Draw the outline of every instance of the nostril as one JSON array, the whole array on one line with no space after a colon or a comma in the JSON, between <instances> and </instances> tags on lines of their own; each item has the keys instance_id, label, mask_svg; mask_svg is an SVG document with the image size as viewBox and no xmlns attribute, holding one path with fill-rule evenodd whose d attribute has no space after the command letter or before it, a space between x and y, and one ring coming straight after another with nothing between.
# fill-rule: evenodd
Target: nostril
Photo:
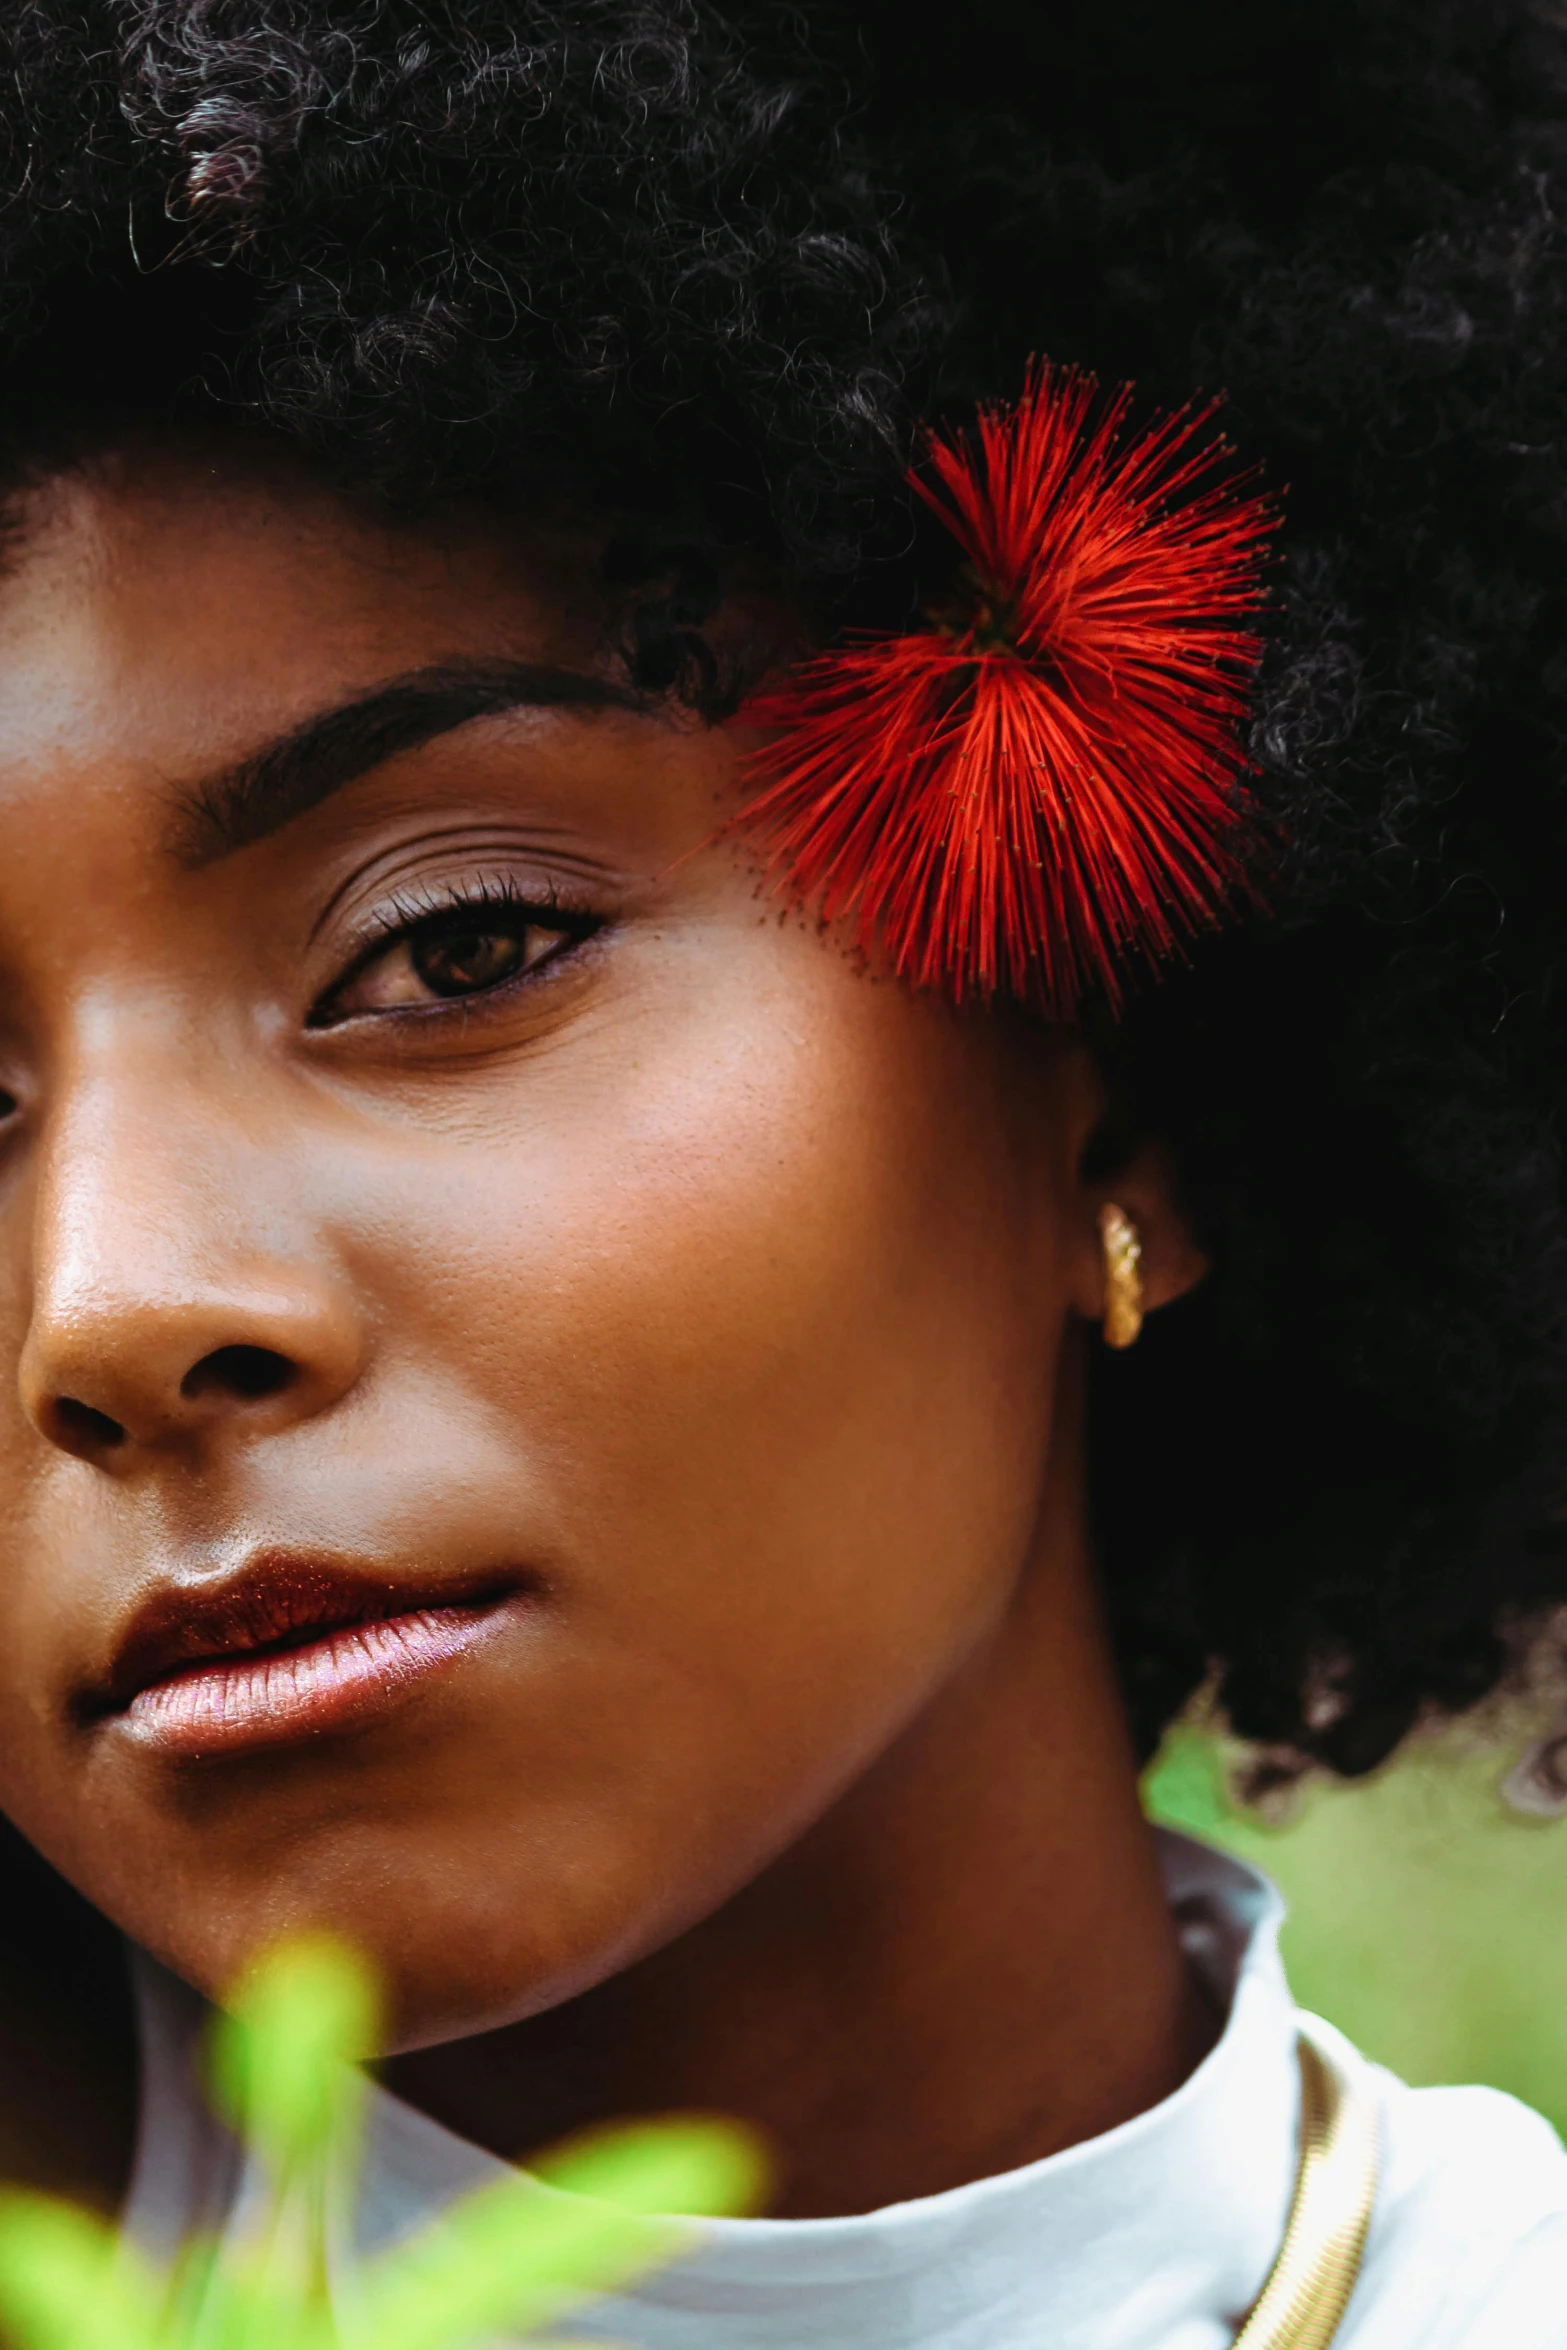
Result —
<instances>
[{"instance_id":1,"label":"nostril","mask_svg":"<svg viewBox=\"0 0 1567 2350\"><path fill-rule=\"evenodd\" d=\"M62 1396L55 1399L53 1410L61 1434L72 1449L90 1451L108 1449L121 1445L126 1439L126 1429L110 1416L70 1396Z\"/></svg>"},{"instance_id":2,"label":"nostril","mask_svg":"<svg viewBox=\"0 0 1567 2350\"><path fill-rule=\"evenodd\" d=\"M295 1366L286 1356L262 1347L238 1344L217 1349L202 1358L183 1379L180 1393L187 1401L211 1395L248 1400L266 1399L284 1390L295 1377Z\"/></svg>"}]
</instances>

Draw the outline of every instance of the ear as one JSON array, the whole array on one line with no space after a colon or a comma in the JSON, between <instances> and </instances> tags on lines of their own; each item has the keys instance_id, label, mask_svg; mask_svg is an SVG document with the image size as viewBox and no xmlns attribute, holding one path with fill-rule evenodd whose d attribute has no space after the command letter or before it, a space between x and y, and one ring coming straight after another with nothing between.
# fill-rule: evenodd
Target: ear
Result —
<instances>
[{"instance_id":1,"label":"ear","mask_svg":"<svg viewBox=\"0 0 1567 2350\"><path fill-rule=\"evenodd\" d=\"M1106 1276L1099 1218L1102 1207L1114 1203L1132 1222L1139 1238L1144 1313L1152 1312L1190 1293L1210 1270L1210 1260L1196 1241L1180 1205L1172 1157L1167 1145L1157 1139L1144 1139L1117 1163L1114 1173L1080 1174L1073 1211L1080 1242L1075 1254L1079 1270L1072 1303L1087 1320L1102 1321L1106 1305Z\"/></svg>"}]
</instances>

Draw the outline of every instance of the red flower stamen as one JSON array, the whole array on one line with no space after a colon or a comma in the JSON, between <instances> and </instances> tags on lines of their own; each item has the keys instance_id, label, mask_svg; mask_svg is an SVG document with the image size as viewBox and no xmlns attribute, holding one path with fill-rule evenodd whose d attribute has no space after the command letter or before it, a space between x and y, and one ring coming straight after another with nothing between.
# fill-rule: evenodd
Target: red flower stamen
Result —
<instances>
[{"instance_id":1,"label":"red flower stamen","mask_svg":"<svg viewBox=\"0 0 1567 2350\"><path fill-rule=\"evenodd\" d=\"M1037 364L1016 406L982 410L972 437L928 435L912 482L968 558L959 601L925 628L897 637L860 636L808 660L745 707L744 720L777 730L751 766L760 789L740 821L762 840L769 879L910 982L961 999L1011 996L1066 1019L1092 988L1118 1001L1129 961L1160 962L1246 885L1246 756L1238 734L1260 646L1244 622L1258 608L1275 509L1249 479L1226 475L1227 444L1204 432L1216 405L1195 403L1127 439L1128 387L1100 402L1094 378Z\"/></svg>"}]
</instances>

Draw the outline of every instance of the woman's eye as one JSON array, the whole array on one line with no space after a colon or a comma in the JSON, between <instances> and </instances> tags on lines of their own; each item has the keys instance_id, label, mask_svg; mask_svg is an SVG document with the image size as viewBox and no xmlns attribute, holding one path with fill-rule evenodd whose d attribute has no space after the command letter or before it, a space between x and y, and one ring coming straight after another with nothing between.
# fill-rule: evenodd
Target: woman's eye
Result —
<instances>
[{"instance_id":1,"label":"woman's eye","mask_svg":"<svg viewBox=\"0 0 1567 2350\"><path fill-rule=\"evenodd\" d=\"M500 922L479 914L419 927L393 941L359 968L328 1003L327 1016L334 1021L369 1012L421 1006L485 994L537 967L579 934L574 930L517 915Z\"/></svg>"}]
</instances>

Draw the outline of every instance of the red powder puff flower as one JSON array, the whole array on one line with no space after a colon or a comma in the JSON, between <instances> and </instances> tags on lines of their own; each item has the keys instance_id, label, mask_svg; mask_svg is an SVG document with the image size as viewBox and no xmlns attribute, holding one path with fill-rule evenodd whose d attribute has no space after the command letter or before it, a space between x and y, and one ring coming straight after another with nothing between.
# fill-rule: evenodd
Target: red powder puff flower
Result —
<instances>
[{"instance_id":1,"label":"red powder puff flower","mask_svg":"<svg viewBox=\"0 0 1567 2350\"><path fill-rule=\"evenodd\" d=\"M777 731L751 765L761 789L740 820L762 840L769 879L913 983L960 1000L1008 995L1067 1019L1090 988L1117 1000L1128 961L1163 959L1244 885L1246 759L1237 733L1260 643L1243 622L1257 608L1275 508L1251 486L1223 476L1227 444L1203 433L1215 404L1194 404L1127 437L1128 386L1101 403L1094 378L1037 363L1016 406L982 410L972 437L927 436L912 482L967 557L957 605L906 636L860 637L810 659L746 706L744 720Z\"/></svg>"}]
</instances>

